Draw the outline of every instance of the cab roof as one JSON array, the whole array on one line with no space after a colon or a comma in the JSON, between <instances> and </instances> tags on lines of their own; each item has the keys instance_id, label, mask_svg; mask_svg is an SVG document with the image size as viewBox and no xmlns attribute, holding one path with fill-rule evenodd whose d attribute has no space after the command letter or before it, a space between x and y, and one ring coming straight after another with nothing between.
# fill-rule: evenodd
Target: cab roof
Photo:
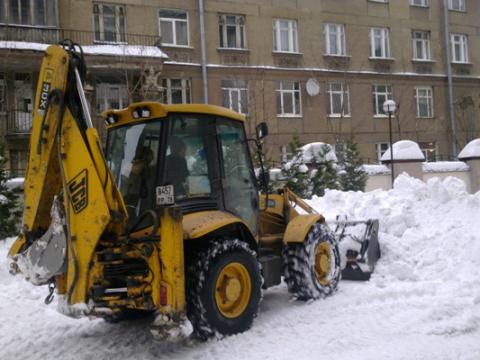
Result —
<instances>
[{"instance_id":1,"label":"cab roof","mask_svg":"<svg viewBox=\"0 0 480 360\"><path fill-rule=\"evenodd\" d=\"M129 123L142 122L166 117L170 113L192 113L220 116L239 121L245 121L245 116L226 108L220 106L205 104L176 104L172 105L162 104L158 102L140 102L136 103L132 103L126 108L118 110L108 110L102 113L102 115L105 119L107 128L123 125Z\"/></svg>"}]
</instances>

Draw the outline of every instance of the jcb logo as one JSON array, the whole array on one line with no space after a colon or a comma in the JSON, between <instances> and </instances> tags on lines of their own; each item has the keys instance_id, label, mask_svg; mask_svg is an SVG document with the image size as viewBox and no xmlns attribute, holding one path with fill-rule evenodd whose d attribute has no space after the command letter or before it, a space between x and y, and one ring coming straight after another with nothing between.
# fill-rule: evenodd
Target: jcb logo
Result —
<instances>
[{"instance_id":1,"label":"jcb logo","mask_svg":"<svg viewBox=\"0 0 480 360\"><path fill-rule=\"evenodd\" d=\"M53 78L53 70L49 68L45 69L44 77L41 89L40 97L39 102L39 106L38 110L39 114L43 116L47 108L47 103L48 97L51 87L51 82Z\"/></svg>"},{"instance_id":2,"label":"jcb logo","mask_svg":"<svg viewBox=\"0 0 480 360\"><path fill-rule=\"evenodd\" d=\"M72 206L75 213L78 213L85 209L88 204L88 173L86 169L84 169L69 182L67 186Z\"/></svg>"}]
</instances>

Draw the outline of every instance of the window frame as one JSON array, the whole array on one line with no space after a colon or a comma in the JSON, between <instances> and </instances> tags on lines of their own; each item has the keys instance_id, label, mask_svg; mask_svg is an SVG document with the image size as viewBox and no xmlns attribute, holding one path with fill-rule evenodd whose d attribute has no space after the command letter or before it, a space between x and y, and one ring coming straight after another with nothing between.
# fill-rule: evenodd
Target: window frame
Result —
<instances>
[{"instance_id":1,"label":"window frame","mask_svg":"<svg viewBox=\"0 0 480 360\"><path fill-rule=\"evenodd\" d=\"M435 162L437 158L437 154L438 150L436 141L432 141L430 142L419 142L418 144L425 158L425 162ZM428 155L431 153L433 155ZM431 145L431 147L428 146Z\"/></svg>"},{"instance_id":2,"label":"window frame","mask_svg":"<svg viewBox=\"0 0 480 360\"><path fill-rule=\"evenodd\" d=\"M466 12L466 1L464 0L448 0L448 10L452 11L465 12ZM454 4L458 4L458 8L456 8L455 9Z\"/></svg>"},{"instance_id":3,"label":"window frame","mask_svg":"<svg viewBox=\"0 0 480 360\"><path fill-rule=\"evenodd\" d=\"M431 50L431 32L427 30L412 30L411 34L412 38L412 55L413 53L412 59L418 61L432 61ZM424 57L418 57L417 45L419 42L421 47ZM425 35L425 37L415 37L416 34Z\"/></svg>"},{"instance_id":4,"label":"window frame","mask_svg":"<svg viewBox=\"0 0 480 360\"><path fill-rule=\"evenodd\" d=\"M126 5L120 4L116 4L100 2L93 2L93 9L94 43L113 44L127 44L126 23ZM105 34L110 32L105 31L104 6L110 6L114 7L115 32L114 31L115 40L105 40ZM123 29L121 29L121 18L123 18ZM96 19L98 16L98 32L96 27L97 23ZM97 14L94 7L98 6L98 12ZM99 38L96 37L98 33Z\"/></svg>"},{"instance_id":5,"label":"window frame","mask_svg":"<svg viewBox=\"0 0 480 360\"><path fill-rule=\"evenodd\" d=\"M292 118L300 118L303 116L302 109L301 83L300 81L288 80L278 80L275 92L279 96L276 96L277 101L277 117ZM286 94L291 94L292 100L292 113L286 113L285 110L285 98L284 98ZM284 85L288 82L292 83L292 89L285 89ZM298 99L299 109L297 109L296 104L295 97L298 93ZM279 105L281 111L279 114L278 112ZM278 104L278 99L280 99L280 104ZM298 89L295 88L297 85Z\"/></svg>"},{"instance_id":6,"label":"window frame","mask_svg":"<svg viewBox=\"0 0 480 360\"><path fill-rule=\"evenodd\" d=\"M329 82L327 92L329 101L328 112L328 116L331 118L338 118L347 117L347 118L351 117L350 96L349 85L343 82ZM341 112L334 112L333 109L334 105L333 98L335 95L339 95L341 103ZM341 85L341 90L335 90L331 88L335 85ZM344 106L345 102L347 105L346 107ZM345 111L346 108L349 111Z\"/></svg>"},{"instance_id":7,"label":"window frame","mask_svg":"<svg viewBox=\"0 0 480 360\"><path fill-rule=\"evenodd\" d=\"M434 109L433 88L430 86L416 86L415 89L416 111L416 117L419 118L433 118L434 116ZM427 115L424 115L420 114L420 107L421 103L419 102L422 100L426 100L427 110ZM419 92L422 91L426 91L426 95L420 95Z\"/></svg>"},{"instance_id":8,"label":"window frame","mask_svg":"<svg viewBox=\"0 0 480 360\"><path fill-rule=\"evenodd\" d=\"M44 12L42 22L41 24L37 21L40 16L38 12L37 0L27 0L28 2L27 21L23 22L22 19L22 0L15 0L17 3L17 14L16 19L19 21L13 21L12 16L12 10L10 8L10 1L4 1L0 6L3 11L3 21L0 17L0 24L10 24L20 26L33 26L37 28L58 28L58 0L42 0ZM49 20L53 20L55 24L48 24ZM53 14L48 11L53 10Z\"/></svg>"},{"instance_id":9,"label":"window frame","mask_svg":"<svg viewBox=\"0 0 480 360\"><path fill-rule=\"evenodd\" d=\"M450 37L452 63L469 63L468 34L452 33L451 32ZM457 54L456 49L456 45L460 45L459 49L461 53ZM454 37L458 37L460 41L456 41Z\"/></svg>"},{"instance_id":10,"label":"window frame","mask_svg":"<svg viewBox=\"0 0 480 360\"><path fill-rule=\"evenodd\" d=\"M377 160L380 164L383 154L388 150L390 146L389 142L382 142L378 143L375 143L375 151L377 156ZM385 144L385 148L386 149L382 150L382 146L384 146Z\"/></svg>"},{"instance_id":11,"label":"window frame","mask_svg":"<svg viewBox=\"0 0 480 360\"><path fill-rule=\"evenodd\" d=\"M221 84L222 105L234 111L244 115L248 115L249 113L248 104L249 96L248 85L246 81L245 84L242 88L240 81L234 81L233 86L227 86L225 81L232 81L230 80L223 80ZM225 92L228 96L228 104L225 104L223 100L225 99L224 94ZM238 104L237 108L234 106L235 102L233 102L233 96L237 97L236 98L236 104ZM242 92L244 95L246 100L246 104L243 103L242 98Z\"/></svg>"},{"instance_id":12,"label":"window frame","mask_svg":"<svg viewBox=\"0 0 480 360\"><path fill-rule=\"evenodd\" d=\"M369 33L370 41L370 59L391 59L390 36L390 29L387 27L370 27ZM381 55L377 56L375 53L375 42L378 37L381 42ZM380 30L381 32L380 37L376 36L375 31Z\"/></svg>"},{"instance_id":13,"label":"window frame","mask_svg":"<svg viewBox=\"0 0 480 360\"><path fill-rule=\"evenodd\" d=\"M410 6L418 7L422 7L425 8L429 7L429 0L410 0ZM414 2L418 1L422 3L419 4Z\"/></svg>"},{"instance_id":14,"label":"window frame","mask_svg":"<svg viewBox=\"0 0 480 360\"><path fill-rule=\"evenodd\" d=\"M162 78L161 81L164 88L164 92L163 97L165 104L178 104L172 102L172 90L181 90L182 100L181 104L189 104L192 102L191 93L191 79L187 78ZM172 80L181 80L181 87L179 88L172 85Z\"/></svg>"},{"instance_id":15,"label":"window frame","mask_svg":"<svg viewBox=\"0 0 480 360\"><path fill-rule=\"evenodd\" d=\"M389 100L393 100L393 87L392 85L384 84L373 84L372 87L373 103L374 107L373 116L376 118L385 118L389 116L383 112L383 103L379 104L378 102L379 98L379 96L385 95L385 100L383 101ZM378 87L381 87L385 87L385 91L384 92L380 91L378 91Z\"/></svg>"},{"instance_id":16,"label":"window frame","mask_svg":"<svg viewBox=\"0 0 480 360\"><path fill-rule=\"evenodd\" d=\"M96 106L96 112L100 113L107 110L112 108L108 104L111 99L107 95L112 94L114 90L118 89L118 96L119 110L127 106L131 103L127 84L120 83L100 82L96 84L95 96ZM100 99L103 104L98 103Z\"/></svg>"},{"instance_id":17,"label":"window frame","mask_svg":"<svg viewBox=\"0 0 480 360\"><path fill-rule=\"evenodd\" d=\"M275 18L273 21L273 52L280 53L299 53L298 34L298 20L294 19ZM281 33L282 29L283 31L287 30L288 38L288 49L283 51L282 47L281 38ZM288 26L287 29L280 27L281 22L287 22Z\"/></svg>"},{"instance_id":18,"label":"window frame","mask_svg":"<svg viewBox=\"0 0 480 360\"><path fill-rule=\"evenodd\" d=\"M159 34L161 38L161 42L163 46L174 47L190 47L190 33L189 16L189 12L185 10L181 9L165 8L160 8L158 12L158 18ZM178 44L177 30L176 25L177 22L186 23L187 40L186 44ZM162 35L161 26L162 21L171 23L172 33L172 43L165 42ZM186 14L186 19L179 19L168 17L161 17L161 10L166 11L171 11L182 12Z\"/></svg>"},{"instance_id":19,"label":"window frame","mask_svg":"<svg viewBox=\"0 0 480 360\"><path fill-rule=\"evenodd\" d=\"M218 15L219 23L219 48L224 49L246 49L246 35L245 26L246 19L245 15L237 14L222 14L224 13ZM228 41L228 28L235 26L235 47L229 46ZM235 25L228 24L227 17L235 17Z\"/></svg>"},{"instance_id":20,"label":"window frame","mask_svg":"<svg viewBox=\"0 0 480 360\"><path fill-rule=\"evenodd\" d=\"M325 54L332 56L346 56L346 45L345 26L344 24L332 23L324 23L325 45ZM330 37L331 35L335 35L335 44L337 51L336 53L332 52ZM335 30L333 34L332 33L330 27L333 26Z\"/></svg>"}]
</instances>

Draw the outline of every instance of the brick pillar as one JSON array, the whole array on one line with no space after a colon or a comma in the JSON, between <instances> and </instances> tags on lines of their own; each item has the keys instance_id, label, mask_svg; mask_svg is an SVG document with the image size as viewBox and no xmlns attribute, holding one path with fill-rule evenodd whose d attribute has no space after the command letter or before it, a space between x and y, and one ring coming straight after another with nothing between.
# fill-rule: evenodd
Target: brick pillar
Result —
<instances>
[{"instance_id":1,"label":"brick pillar","mask_svg":"<svg viewBox=\"0 0 480 360\"><path fill-rule=\"evenodd\" d=\"M480 191L480 139L477 139L470 141L460 153L458 156L459 159L467 163L470 168L470 176L471 192L474 193Z\"/></svg>"},{"instance_id":2,"label":"brick pillar","mask_svg":"<svg viewBox=\"0 0 480 360\"><path fill-rule=\"evenodd\" d=\"M425 159L424 156L417 143L409 140L402 140L393 144L393 149L394 171L395 178L402 173L405 172L413 177L423 180L423 173L422 164ZM391 169L392 167L392 162L390 156L390 149L388 149L382 157L382 163L386 165Z\"/></svg>"}]
</instances>

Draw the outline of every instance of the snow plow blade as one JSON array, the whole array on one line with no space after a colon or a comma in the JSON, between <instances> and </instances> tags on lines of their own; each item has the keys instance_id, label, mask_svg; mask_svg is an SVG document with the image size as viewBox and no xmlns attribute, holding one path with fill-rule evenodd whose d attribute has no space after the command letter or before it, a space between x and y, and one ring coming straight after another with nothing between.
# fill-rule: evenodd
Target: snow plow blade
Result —
<instances>
[{"instance_id":1,"label":"snow plow blade","mask_svg":"<svg viewBox=\"0 0 480 360\"><path fill-rule=\"evenodd\" d=\"M337 237L339 244L342 260L342 279L346 280L363 281L369 280L371 274L374 270L376 264L381 255L378 239L379 223L378 219L370 219L366 221L342 221L337 218L335 229L335 233Z\"/></svg>"}]
</instances>

